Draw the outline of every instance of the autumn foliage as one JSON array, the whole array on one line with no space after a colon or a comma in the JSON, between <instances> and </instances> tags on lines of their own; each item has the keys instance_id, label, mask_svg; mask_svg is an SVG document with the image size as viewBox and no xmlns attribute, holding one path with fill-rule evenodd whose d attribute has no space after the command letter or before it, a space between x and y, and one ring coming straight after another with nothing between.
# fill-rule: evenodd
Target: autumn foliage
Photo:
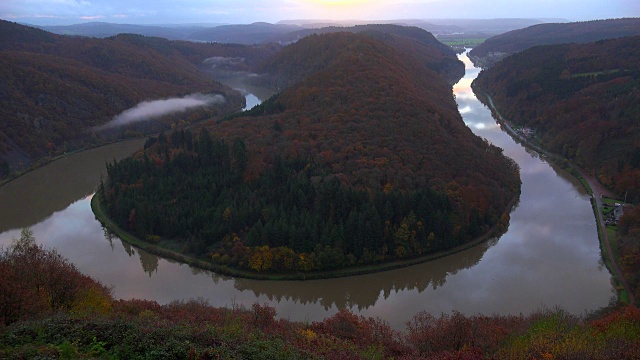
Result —
<instances>
[{"instance_id":1,"label":"autumn foliage","mask_svg":"<svg viewBox=\"0 0 640 360\"><path fill-rule=\"evenodd\" d=\"M169 128L170 122L177 121L176 117L164 118L111 132L97 131L95 127L104 124L118 114L142 101L184 96L192 93L223 94L227 101L217 106L198 110L184 115L184 120L193 121L224 114L241 108L244 100L240 93L220 84L207 75L202 63L206 58L240 56L248 60L237 64L236 69L245 70L264 57L279 50L279 46L241 46L200 44L127 34L103 39L61 36L0 19L0 116L3 120L0 124L0 178L14 170L20 170L37 160L100 144L115 138L156 132Z\"/></svg>"},{"instance_id":2,"label":"autumn foliage","mask_svg":"<svg viewBox=\"0 0 640 360\"><path fill-rule=\"evenodd\" d=\"M110 290L103 285L87 276L82 274L70 263L54 250L45 249L42 245L37 245L29 229L23 229L21 238L7 249L0 252L0 276L2 280L0 284L0 324L7 324L30 317L62 311L73 313L100 312L108 311L111 303L111 297Z\"/></svg>"}]
</instances>

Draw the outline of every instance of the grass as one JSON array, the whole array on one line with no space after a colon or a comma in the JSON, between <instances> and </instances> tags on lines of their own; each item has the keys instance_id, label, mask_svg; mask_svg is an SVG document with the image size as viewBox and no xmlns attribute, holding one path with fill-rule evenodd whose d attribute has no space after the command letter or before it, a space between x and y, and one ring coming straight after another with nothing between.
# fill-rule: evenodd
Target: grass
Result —
<instances>
[{"instance_id":1,"label":"grass","mask_svg":"<svg viewBox=\"0 0 640 360\"><path fill-rule=\"evenodd\" d=\"M594 77L600 75L606 75L616 73L621 71L621 69L615 69L611 70L607 70L594 72L582 73L575 74L571 75L571 78L586 77Z\"/></svg>"},{"instance_id":2,"label":"grass","mask_svg":"<svg viewBox=\"0 0 640 360\"><path fill-rule=\"evenodd\" d=\"M616 203L620 203L623 202L619 199L612 198L608 197L604 197L602 200L602 202L607 204L611 206L615 205Z\"/></svg>"}]
</instances>

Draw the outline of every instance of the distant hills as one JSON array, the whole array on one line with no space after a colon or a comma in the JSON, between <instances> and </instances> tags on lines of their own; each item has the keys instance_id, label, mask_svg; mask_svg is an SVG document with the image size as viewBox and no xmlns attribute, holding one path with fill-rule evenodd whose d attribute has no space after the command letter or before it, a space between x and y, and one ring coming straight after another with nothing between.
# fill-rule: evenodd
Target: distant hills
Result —
<instances>
[{"instance_id":1,"label":"distant hills","mask_svg":"<svg viewBox=\"0 0 640 360\"><path fill-rule=\"evenodd\" d=\"M194 32L200 31L209 28L209 26L197 25L172 26L162 25L146 25L124 24L119 24L103 22L90 22L81 24L67 25L33 26L55 34L71 36L78 36L104 38L126 33L135 34L153 37L160 37L172 40L189 40Z\"/></svg>"},{"instance_id":2,"label":"distant hills","mask_svg":"<svg viewBox=\"0 0 640 360\"><path fill-rule=\"evenodd\" d=\"M276 46L248 47L240 45L201 44L132 35L120 35L104 39L60 36L37 29L5 21L0 21L0 141L0 164L4 176L8 170L18 170L45 156L53 156L104 141L99 134L89 130L108 121L118 114L142 101L183 96L194 93L221 94L227 101L215 106L203 108L186 116L186 121L242 109L244 98L237 92L215 81L203 72L202 61L214 57L234 57L243 59L234 66L241 71L280 49ZM128 128L136 133L161 130L169 125L156 122L147 122L137 127ZM123 136L118 132L109 136Z\"/></svg>"},{"instance_id":3,"label":"distant hills","mask_svg":"<svg viewBox=\"0 0 640 360\"><path fill-rule=\"evenodd\" d=\"M387 24L377 25L358 25L351 27L330 27L302 30L288 34L288 42L301 39L310 35L326 34L339 32L362 33L381 41L390 46L394 47L407 55L424 62L432 70L436 71L452 84L458 81L464 74L464 66L456 57L455 53L450 47L439 42L431 33L416 27L410 27ZM257 73L267 73L263 77L254 79L255 82L266 84L275 88L285 88L327 65L326 62L338 55L332 51L343 51L327 44L322 47L315 45L311 48L301 52L298 46L286 48L278 55L264 62L257 69ZM331 39L331 37L324 37L324 39Z\"/></svg>"},{"instance_id":4,"label":"distant hills","mask_svg":"<svg viewBox=\"0 0 640 360\"><path fill-rule=\"evenodd\" d=\"M164 38L174 40L243 44L258 44L276 42L278 37L287 33L304 29L302 26L287 24L273 24L261 22L249 24L192 25L145 25L119 24L100 22L92 22L73 25L55 26L41 26L37 27L50 32L62 35L92 37L103 38L125 33Z\"/></svg>"},{"instance_id":5,"label":"distant hills","mask_svg":"<svg viewBox=\"0 0 640 360\"><path fill-rule=\"evenodd\" d=\"M492 37L470 51L469 56L477 65L484 67L490 67L500 60L510 55L534 46L567 43L584 43L607 39L629 36L640 35L640 18L625 18L623 19L613 19L566 23L551 23L534 25L526 28L507 32L503 34Z\"/></svg>"},{"instance_id":6,"label":"distant hills","mask_svg":"<svg viewBox=\"0 0 640 360\"><path fill-rule=\"evenodd\" d=\"M92 22L74 25L56 26L39 26L43 30L62 35L96 37L101 38L113 36L123 33L128 33L178 40L242 44L260 44L273 42L287 44L300 38L294 32L331 27L351 27L359 25L376 24L410 26L417 27L437 35L442 34L466 34L470 36L492 36L516 29L551 21L562 21L557 19L429 19L425 20L413 19L403 19L401 20L370 21L296 20L281 21L275 24L260 22L249 24L174 25L145 25L117 24L101 22Z\"/></svg>"},{"instance_id":7,"label":"distant hills","mask_svg":"<svg viewBox=\"0 0 640 360\"><path fill-rule=\"evenodd\" d=\"M584 44L565 44L534 47L508 57L489 69L483 70L473 84L479 95L487 93L494 99L502 115L519 125L533 128L544 146L576 162L596 174L601 182L613 189L621 196L627 195L627 201L640 202L640 83L640 35L616 39L601 40ZM629 29L633 29L636 21L624 20L630 23Z\"/></svg>"}]
</instances>

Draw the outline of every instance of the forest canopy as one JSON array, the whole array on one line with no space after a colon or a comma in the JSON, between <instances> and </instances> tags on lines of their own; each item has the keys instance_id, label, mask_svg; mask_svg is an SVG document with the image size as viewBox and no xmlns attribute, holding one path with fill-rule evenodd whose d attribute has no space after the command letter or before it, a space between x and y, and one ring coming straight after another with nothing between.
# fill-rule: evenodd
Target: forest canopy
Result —
<instances>
[{"instance_id":1,"label":"forest canopy","mask_svg":"<svg viewBox=\"0 0 640 360\"><path fill-rule=\"evenodd\" d=\"M449 83L414 55L410 56L370 36L340 33L308 36L277 55L297 56L297 67L318 69L292 86L252 110L224 122L212 122L196 133L181 129L148 141L145 150L130 158L108 165L108 179L101 190L111 219L143 240L162 242L166 239L180 250L223 265L258 272L311 272L411 258L465 244L508 220L508 206L518 194L520 184L518 166L502 154L502 150L473 135L459 116Z\"/></svg>"}]
</instances>

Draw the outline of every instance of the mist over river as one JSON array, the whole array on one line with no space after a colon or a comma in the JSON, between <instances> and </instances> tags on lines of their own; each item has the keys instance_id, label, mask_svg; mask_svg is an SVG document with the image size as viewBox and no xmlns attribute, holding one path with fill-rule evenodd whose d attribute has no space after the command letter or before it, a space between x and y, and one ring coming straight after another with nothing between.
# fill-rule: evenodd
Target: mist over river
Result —
<instances>
[{"instance_id":1,"label":"mist over river","mask_svg":"<svg viewBox=\"0 0 640 360\"><path fill-rule=\"evenodd\" d=\"M399 329L417 312L426 311L437 315L457 310L466 314L526 314L543 307L559 306L575 314L606 306L614 295L609 271L602 265L595 220L588 196L580 184L567 173L548 163L536 153L525 148L500 129L487 108L476 99L469 85L479 72L464 54L459 57L466 63L466 76L453 87L459 109L466 124L478 135L504 149L504 153L515 160L521 168L522 192L519 203L513 209L508 230L505 234L473 248L438 260L406 268L367 275L335 279L306 281L261 281L226 277L160 258L130 246L105 231L90 209L90 197L105 172L104 163L128 155L143 144L144 140L132 140L72 155L29 173L0 188L0 243L5 247L20 236L20 227L31 227L38 241L57 250L85 273L112 287L115 297L124 299L139 298L154 300L162 304L181 299L204 298L213 306L251 305L256 302L272 305L280 317L301 321L315 321L331 315L344 307L365 316L379 317ZM246 95L265 100L265 95L250 93Z\"/></svg>"}]
</instances>

